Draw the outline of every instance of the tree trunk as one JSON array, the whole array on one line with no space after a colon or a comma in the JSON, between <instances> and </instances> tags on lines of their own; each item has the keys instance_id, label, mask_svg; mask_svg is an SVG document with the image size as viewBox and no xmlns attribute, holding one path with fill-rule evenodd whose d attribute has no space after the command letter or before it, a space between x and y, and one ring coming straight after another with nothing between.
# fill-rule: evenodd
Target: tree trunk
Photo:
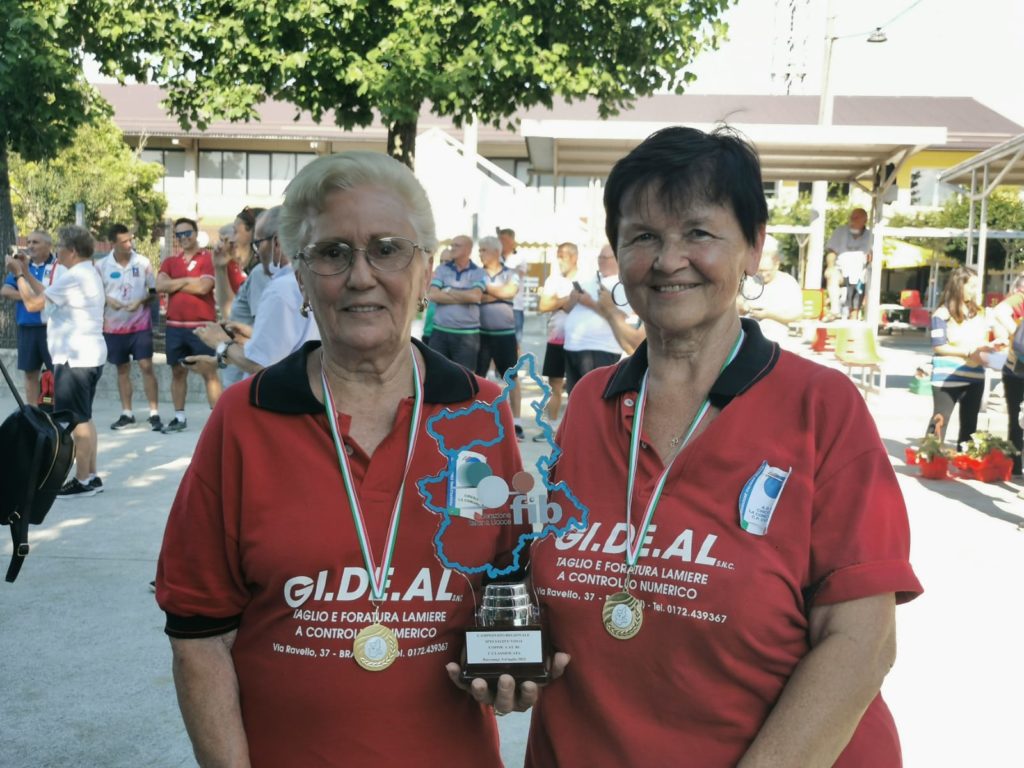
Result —
<instances>
[{"instance_id":1,"label":"tree trunk","mask_svg":"<svg viewBox=\"0 0 1024 768\"><path fill-rule=\"evenodd\" d=\"M0 141L0 249L3 254L8 254L10 246L16 243L16 235L11 198L8 156L8 149L5 141Z\"/></svg>"},{"instance_id":2,"label":"tree trunk","mask_svg":"<svg viewBox=\"0 0 1024 768\"><path fill-rule=\"evenodd\" d=\"M417 130L417 120L415 119L410 122L399 122L391 123L388 128L387 149L388 154L406 165L411 169L415 170L415 150Z\"/></svg>"}]
</instances>

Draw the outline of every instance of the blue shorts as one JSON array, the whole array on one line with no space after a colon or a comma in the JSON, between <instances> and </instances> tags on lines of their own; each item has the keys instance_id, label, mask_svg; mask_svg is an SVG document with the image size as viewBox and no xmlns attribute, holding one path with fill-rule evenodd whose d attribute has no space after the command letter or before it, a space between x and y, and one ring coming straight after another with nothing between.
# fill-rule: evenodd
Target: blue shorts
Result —
<instances>
[{"instance_id":1,"label":"blue shorts","mask_svg":"<svg viewBox=\"0 0 1024 768\"><path fill-rule=\"evenodd\" d=\"M54 369L47 345L46 325L18 325L17 330L17 368L22 371L30 372L40 370L44 365L49 369Z\"/></svg>"},{"instance_id":2,"label":"blue shorts","mask_svg":"<svg viewBox=\"0 0 1024 768\"><path fill-rule=\"evenodd\" d=\"M153 355L153 335L151 329L141 331L120 334L110 333L103 333L107 348L107 360L110 364L117 365L127 364L131 359L138 360L152 359Z\"/></svg>"},{"instance_id":3,"label":"blue shorts","mask_svg":"<svg viewBox=\"0 0 1024 768\"><path fill-rule=\"evenodd\" d=\"M204 343L194 334L194 329L168 326L166 330L165 343L167 361L169 365L176 365L185 357L192 355L204 355L215 356L215 350Z\"/></svg>"},{"instance_id":4,"label":"blue shorts","mask_svg":"<svg viewBox=\"0 0 1024 768\"><path fill-rule=\"evenodd\" d=\"M92 418L92 407L98 382L103 372L103 366L72 368L69 364L65 363L56 367L54 375L54 411L70 411L75 425L87 422Z\"/></svg>"}]
</instances>

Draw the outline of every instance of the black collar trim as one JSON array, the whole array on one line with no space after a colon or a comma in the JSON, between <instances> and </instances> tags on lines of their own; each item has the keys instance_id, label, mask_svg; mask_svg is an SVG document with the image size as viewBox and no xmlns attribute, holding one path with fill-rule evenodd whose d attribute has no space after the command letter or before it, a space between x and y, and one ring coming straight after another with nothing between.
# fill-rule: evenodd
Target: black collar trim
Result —
<instances>
[{"instance_id":1,"label":"black collar trim","mask_svg":"<svg viewBox=\"0 0 1024 768\"><path fill-rule=\"evenodd\" d=\"M315 414L323 411L323 405L315 398L309 385L306 366L307 357L321 346L321 341L307 341L301 348L277 363L262 370L253 376L249 391L250 404L258 408L278 413L291 414ZM423 345L420 341L413 339L413 343L420 350L425 362L424 402L445 405L463 402L476 396L479 391L479 385L474 375L464 368Z\"/></svg>"},{"instance_id":2,"label":"black collar trim","mask_svg":"<svg viewBox=\"0 0 1024 768\"><path fill-rule=\"evenodd\" d=\"M767 340L761 332L757 321L741 317L745 339L736 358L721 374L712 387L709 398L712 405L721 409L770 372L779 359L780 349L777 343ZM603 393L604 399L611 399L627 392L638 392L644 375L648 367L647 343L645 340L631 356L618 364Z\"/></svg>"}]
</instances>

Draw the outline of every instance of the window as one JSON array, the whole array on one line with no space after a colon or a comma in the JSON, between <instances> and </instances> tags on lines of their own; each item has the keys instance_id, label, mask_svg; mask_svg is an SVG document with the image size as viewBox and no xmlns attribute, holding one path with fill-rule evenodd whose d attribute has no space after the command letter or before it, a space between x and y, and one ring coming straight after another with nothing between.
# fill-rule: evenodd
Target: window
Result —
<instances>
[{"instance_id":1,"label":"window","mask_svg":"<svg viewBox=\"0 0 1024 768\"><path fill-rule=\"evenodd\" d=\"M271 157L269 153L248 153L247 158L248 167L246 178L247 195L266 196L271 195L271 182L270 173Z\"/></svg>"},{"instance_id":2,"label":"window","mask_svg":"<svg viewBox=\"0 0 1024 768\"><path fill-rule=\"evenodd\" d=\"M185 155L184 150L145 149L140 152L140 159L146 162L154 162L163 165L165 170L165 175L156 185L157 190L169 196L174 196L180 194L184 191L185 163Z\"/></svg>"},{"instance_id":3,"label":"window","mask_svg":"<svg viewBox=\"0 0 1024 768\"><path fill-rule=\"evenodd\" d=\"M778 186L779 182L775 181L768 181L763 183L764 194L767 199L775 199L778 195Z\"/></svg>"}]
</instances>

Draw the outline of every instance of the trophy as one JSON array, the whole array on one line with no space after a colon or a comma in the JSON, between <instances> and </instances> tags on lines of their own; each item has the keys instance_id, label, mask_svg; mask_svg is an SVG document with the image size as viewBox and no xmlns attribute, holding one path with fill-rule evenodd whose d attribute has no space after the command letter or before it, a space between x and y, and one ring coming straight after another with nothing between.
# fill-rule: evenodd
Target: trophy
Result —
<instances>
[{"instance_id":1,"label":"trophy","mask_svg":"<svg viewBox=\"0 0 1024 768\"><path fill-rule=\"evenodd\" d=\"M490 583L484 589L480 607L476 615L478 625L465 631L465 659L460 676L465 683L479 676L490 683L503 674L512 675L518 682L531 681L543 684L549 678L545 663L546 642L539 618L539 607L532 603L527 586L521 582Z\"/></svg>"},{"instance_id":2,"label":"trophy","mask_svg":"<svg viewBox=\"0 0 1024 768\"><path fill-rule=\"evenodd\" d=\"M508 673L518 681L547 682L546 655L549 651L540 619L540 611L524 581L525 551L538 540L587 527L588 511L563 482L551 484L548 473L560 454L552 428L542 419L550 390L537 373L533 356L528 354L504 374L505 390L493 403L477 402L466 408L441 411L426 420L426 430L446 460L446 468L439 474L421 478L417 483L425 508L442 517L434 542L435 555L445 568L484 579L482 592L476 599L475 625L465 630L465 659L460 676L465 683L479 676L495 687L498 676ZM523 470L504 478L489 465L485 450L508 438L500 414L520 368L524 368L543 393L542 401L532 403L536 422L547 439L549 450L535 462L540 485L531 473ZM516 526L520 533L507 566L460 557L457 546L450 546L447 537L452 530L466 537L478 526L482 532L493 525ZM462 425L449 436L447 427L460 419Z\"/></svg>"}]
</instances>

